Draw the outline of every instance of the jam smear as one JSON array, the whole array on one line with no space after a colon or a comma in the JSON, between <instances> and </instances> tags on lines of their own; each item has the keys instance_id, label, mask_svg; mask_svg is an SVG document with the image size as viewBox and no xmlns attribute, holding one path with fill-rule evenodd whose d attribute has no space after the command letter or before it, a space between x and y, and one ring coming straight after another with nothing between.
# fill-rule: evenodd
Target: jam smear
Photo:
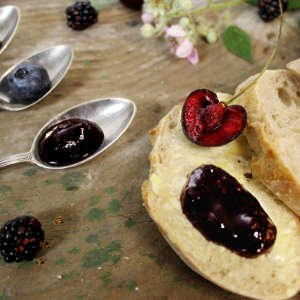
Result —
<instances>
[{"instance_id":1,"label":"jam smear","mask_svg":"<svg viewBox=\"0 0 300 300\"><path fill-rule=\"evenodd\" d=\"M227 248L241 256L249 258L253 258L265 252L274 244L277 231L275 226L254 196L244 189L235 178L230 175L220 168L213 165L202 165L191 173L181 195L181 204L183 212L195 228L201 232L207 240L212 241Z\"/></svg>"},{"instance_id":2,"label":"jam smear","mask_svg":"<svg viewBox=\"0 0 300 300\"><path fill-rule=\"evenodd\" d=\"M103 142L104 138L103 131L94 123L87 120L76 118L71 118L56 124L47 130L41 137L39 141L39 155L41 160L52 166L64 166L81 161L92 155L99 149Z\"/></svg>"}]
</instances>

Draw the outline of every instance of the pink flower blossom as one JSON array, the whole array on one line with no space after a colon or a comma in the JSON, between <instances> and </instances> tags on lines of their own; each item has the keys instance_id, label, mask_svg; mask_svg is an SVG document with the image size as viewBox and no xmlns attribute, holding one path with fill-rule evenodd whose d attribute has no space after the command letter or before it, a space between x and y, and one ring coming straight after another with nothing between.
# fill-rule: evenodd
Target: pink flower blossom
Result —
<instances>
[{"instance_id":1,"label":"pink flower blossom","mask_svg":"<svg viewBox=\"0 0 300 300\"><path fill-rule=\"evenodd\" d=\"M185 40L180 41L177 47L176 52L176 56L180 57L181 58L185 58L189 56L192 53L193 49L193 45L190 41L188 37L187 37L183 39Z\"/></svg>"},{"instance_id":2,"label":"pink flower blossom","mask_svg":"<svg viewBox=\"0 0 300 300\"><path fill-rule=\"evenodd\" d=\"M166 31L167 36L176 37L174 38L179 37L183 37L187 35L187 33L186 33L181 25L172 25L171 27L167 27L166 30Z\"/></svg>"},{"instance_id":3,"label":"pink flower blossom","mask_svg":"<svg viewBox=\"0 0 300 300\"><path fill-rule=\"evenodd\" d=\"M193 64L197 64L199 61L198 52L197 50L192 43L189 38L187 32L186 33L181 25L173 25L170 27L166 27L165 30L165 38L167 39L171 39L172 44L171 45L170 52L180 58L186 58Z\"/></svg>"},{"instance_id":4,"label":"pink flower blossom","mask_svg":"<svg viewBox=\"0 0 300 300\"><path fill-rule=\"evenodd\" d=\"M142 18L143 23L145 24L149 24L153 23L155 19L153 14L151 13L143 13L141 18Z\"/></svg>"},{"instance_id":5,"label":"pink flower blossom","mask_svg":"<svg viewBox=\"0 0 300 300\"><path fill-rule=\"evenodd\" d=\"M187 58L193 65L198 64L199 60L198 52L196 48L194 46L191 53Z\"/></svg>"},{"instance_id":6,"label":"pink flower blossom","mask_svg":"<svg viewBox=\"0 0 300 300\"><path fill-rule=\"evenodd\" d=\"M172 45L170 49L170 53L174 55L176 54L176 47Z\"/></svg>"}]
</instances>

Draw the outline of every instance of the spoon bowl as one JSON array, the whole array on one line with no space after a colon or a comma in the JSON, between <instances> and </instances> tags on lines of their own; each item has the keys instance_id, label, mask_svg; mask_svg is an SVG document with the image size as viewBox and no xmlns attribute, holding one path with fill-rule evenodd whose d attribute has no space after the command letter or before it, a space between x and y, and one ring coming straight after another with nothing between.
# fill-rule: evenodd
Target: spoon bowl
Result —
<instances>
[{"instance_id":1,"label":"spoon bowl","mask_svg":"<svg viewBox=\"0 0 300 300\"><path fill-rule=\"evenodd\" d=\"M12 164L24 162L29 162L37 165L43 168L50 169L64 169L76 166L82 164L100 154L114 143L127 129L131 123L136 113L136 105L130 100L119 98L106 98L93 100L74 106L54 117L42 127L35 137L30 152L13 155L3 159L0 159L0 168L5 167ZM72 164L61 166L52 166L43 161L40 157L39 152L39 143L42 136L54 125L68 119L72 119L74 118L85 119L98 125L102 130L104 134L104 140L102 144L96 152L90 156L78 162Z\"/></svg>"},{"instance_id":2,"label":"spoon bowl","mask_svg":"<svg viewBox=\"0 0 300 300\"><path fill-rule=\"evenodd\" d=\"M60 82L64 77L71 65L73 58L73 51L71 47L67 45L57 45L59 46L52 47L35 54L21 61L12 67L3 74L0 79L0 108L5 110L14 111L18 111L26 109L32 106L40 101L53 91L53 90ZM17 101L12 97L7 78L10 73L19 65L25 62L42 66L47 71L51 83L51 87L49 90L36 100L30 103L20 102L22 101Z\"/></svg>"},{"instance_id":3,"label":"spoon bowl","mask_svg":"<svg viewBox=\"0 0 300 300\"><path fill-rule=\"evenodd\" d=\"M2 53L9 44L14 36L17 30L19 23L21 14L19 8L15 6L10 5L8 6L0 7L0 54Z\"/></svg>"}]
</instances>

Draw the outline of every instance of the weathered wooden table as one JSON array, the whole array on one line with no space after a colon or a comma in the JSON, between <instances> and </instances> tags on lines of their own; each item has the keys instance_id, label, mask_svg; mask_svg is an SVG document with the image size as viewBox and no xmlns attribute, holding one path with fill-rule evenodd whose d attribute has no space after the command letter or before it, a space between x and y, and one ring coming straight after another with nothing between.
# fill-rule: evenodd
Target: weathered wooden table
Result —
<instances>
[{"instance_id":1,"label":"weathered wooden table","mask_svg":"<svg viewBox=\"0 0 300 300\"><path fill-rule=\"evenodd\" d=\"M273 47L278 23L265 24L258 18L255 8L235 10L235 23L247 30L253 39L255 64L251 65L228 53L221 42L211 45L201 42L199 46L200 62L196 67L186 61L177 59L170 54L167 43L162 40L146 40L140 36L140 14L127 9L115 1L102 1L107 3L100 12L98 23L83 32L75 32L66 26L64 11L70 0L2 0L1 5L13 4L20 7L22 14L20 26L14 40L0 57L1 74L19 60L45 48L59 44L70 44L76 53L73 65L62 83L43 101L27 110L19 112L0 111L0 157L28 150L35 135L41 126L56 114L69 107L91 99L106 97L122 97L132 99L137 104L137 116L127 132L109 149L93 160L79 167L62 171L48 171L26 164L16 165L0 170L0 224L19 215L32 214L42 222L48 244L39 255L39 259L32 262L15 263L9 264L0 259L0 299L92 299L244 299L219 288L200 277L188 268L171 249L160 234L143 207L140 188L148 173L148 155L151 148L147 133L172 106L185 98L195 88L208 88L217 91L232 92L238 83L261 69ZM296 21L300 16L300 11L287 14L279 52L271 67L284 67L286 63L300 56L300 33ZM59 215L63 218L63 224L54 224Z\"/></svg>"}]
</instances>

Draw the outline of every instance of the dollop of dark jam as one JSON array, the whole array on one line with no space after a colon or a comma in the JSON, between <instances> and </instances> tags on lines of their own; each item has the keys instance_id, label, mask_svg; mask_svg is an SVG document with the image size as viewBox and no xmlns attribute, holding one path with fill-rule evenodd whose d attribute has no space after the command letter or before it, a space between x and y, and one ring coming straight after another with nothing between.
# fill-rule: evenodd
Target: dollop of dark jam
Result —
<instances>
[{"instance_id":1,"label":"dollop of dark jam","mask_svg":"<svg viewBox=\"0 0 300 300\"><path fill-rule=\"evenodd\" d=\"M230 175L220 168L213 165L202 165L191 173L181 195L181 203L183 212L196 229L197 229L204 235L207 240L217 243L244 257L253 258L267 251L275 242L277 230L273 223L254 196L244 189L235 178Z\"/></svg>"},{"instance_id":2,"label":"dollop of dark jam","mask_svg":"<svg viewBox=\"0 0 300 300\"><path fill-rule=\"evenodd\" d=\"M47 130L41 137L39 141L39 155L41 160L52 166L64 166L78 162L94 154L99 149L103 142L104 138L103 131L94 123L87 120L76 118L68 119L56 124Z\"/></svg>"}]
</instances>

